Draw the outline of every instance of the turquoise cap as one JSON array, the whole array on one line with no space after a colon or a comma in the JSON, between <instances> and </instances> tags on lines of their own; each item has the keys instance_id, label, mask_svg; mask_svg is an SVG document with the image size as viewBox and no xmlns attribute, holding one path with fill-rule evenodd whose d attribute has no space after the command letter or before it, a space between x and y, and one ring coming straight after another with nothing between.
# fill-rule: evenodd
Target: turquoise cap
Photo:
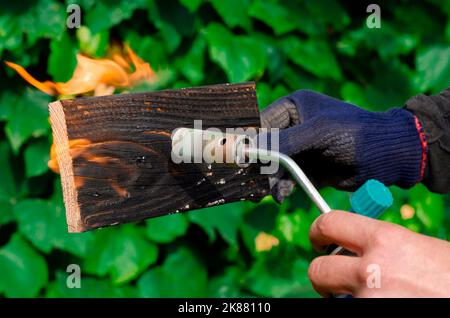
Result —
<instances>
[{"instance_id":1,"label":"turquoise cap","mask_svg":"<svg viewBox=\"0 0 450 318\"><path fill-rule=\"evenodd\" d=\"M357 190L351 195L350 200L352 211L361 215L373 218L377 218L387 209L393 204L393 198L391 193L389 189L382 183L373 179L371 179L366 182Z\"/></svg>"}]
</instances>

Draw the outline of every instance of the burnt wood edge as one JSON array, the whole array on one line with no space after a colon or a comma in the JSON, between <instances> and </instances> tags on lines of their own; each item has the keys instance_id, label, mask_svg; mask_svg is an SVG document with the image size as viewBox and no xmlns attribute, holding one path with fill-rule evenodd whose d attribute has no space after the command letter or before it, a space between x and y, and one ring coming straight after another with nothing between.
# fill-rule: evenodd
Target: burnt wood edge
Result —
<instances>
[{"instance_id":1,"label":"burnt wood edge","mask_svg":"<svg viewBox=\"0 0 450 318\"><path fill-rule=\"evenodd\" d=\"M78 233L86 230L82 224L80 210L78 203L78 197L74 177L72 159L70 154L68 133L67 132L67 126L62 103L60 101L56 101L49 104L50 119L53 133L53 140L55 147L57 159L61 176L61 180L64 200L66 211L66 216L69 233Z\"/></svg>"}]
</instances>

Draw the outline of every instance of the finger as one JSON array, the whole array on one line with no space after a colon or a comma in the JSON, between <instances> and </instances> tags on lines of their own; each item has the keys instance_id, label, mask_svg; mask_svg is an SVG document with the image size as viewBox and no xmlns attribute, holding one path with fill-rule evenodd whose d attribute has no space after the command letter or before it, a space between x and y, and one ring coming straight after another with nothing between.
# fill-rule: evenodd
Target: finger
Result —
<instances>
[{"instance_id":1,"label":"finger","mask_svg":"<svg viewBox=\"0 0 450 318\"><path fill-rule=\"evenodd\" d=\"M322 250L324 246L327 246L331 244L338 244L360 255L361 255L364 249L369 243L371 238L383 222L353 213L342 211L332 211L318 217L311 226L309 234L309 237L314 247L318 250Z\"/></svg>"},{"instance_id":2,"label":"finger","mask_svg":"<svg viewBox=\"0 0 450 318\"><path fill-rule=\"evenodd\" d=\"M357 290L361 283L360 272L360 263L361 259L357 257L334 255L332 256L323 256L315 258L310 265L308 272L308 276L315 290L324 297L328 297L333 294L335 295L344 294L352 294Z\"/></svg>"},{"instance_id":3,"label":"finger","mask_svg":"<svg viewBox=\"0 0 450 318\"><path fill-rule=\"evenodd\" d=\"M288 155L296 155L315 148L319 149L327 145L322 143L322 139L327 135L326 126L325 128L320 118L315 118L294 126L278 131L279 145L279 151ZM276 140L272 137L271 143L276 145Z\"/></svg>"},{"instance_id":4,"label":"finger","mask_svg":"<svg viewBox=\"0 0 450 318\"><path fill-rule=\"evenodd\" d=\"M315 117L318 113L322 113L338 109L342 109L344 107L348 109L349 108L360 111L361 109L354 105L350 104L329 96L316 92L308 90L303 89L297 91L286 97L297 107L299 113L300 121L301 122L307 121L311 118Z\"/></svg>"},{"instance_id":5,"label":"finger","mask_svg":"<svg viewBox=\"0 0 450 318\"><path fill-rule=\"evenodd\" d=\"M261 126L264 128L278 128L282 129L292 125L298 124L298 113L295 105L289 99L285 98L281 98L276 101L270 105L261 112Z\"/></svg>"}]
</instances>

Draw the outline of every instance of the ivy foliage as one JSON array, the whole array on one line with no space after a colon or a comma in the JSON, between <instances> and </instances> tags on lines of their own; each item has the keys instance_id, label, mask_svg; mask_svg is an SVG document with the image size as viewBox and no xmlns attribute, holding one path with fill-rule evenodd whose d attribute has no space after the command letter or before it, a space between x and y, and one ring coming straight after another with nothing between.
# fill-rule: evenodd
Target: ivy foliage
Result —
<instances>
[{"instance_id":1,"label":"ivy foliage","mask_svg":"<svg viewBox=\"0 0 450 318\"><path fill-rule=\"evenodd\" d=\"M227 82L256 81L259 104L262 109L275 99L298 89L313 89L356 104L369 110L382 111L395 106L402 106L406 99L420 93L436 93L450 85L450 1L421 1L381 2L382 29L370 29L365 25L367 3L332 0L300 1L276 0L113 0L39 0L35 1L13 1L0 10L0 57L2 61L12 61L25 67L40 80L67 81L75 68L77 51L95 57L103 57L114 40L127 43L158 72L158 82L152 86L140 85L131 91L182 87ZM0 230L0 295L10 297L157 297L208 296L217 297L270 296L277 297L317 297L307 278L308 264L315 254L308 239L308 228L319 213L299 189L280 206L269 197L258 204L242 202L79 234L67 234L59 178L48 169L49 148L52 142L47 109L51 98L29 86L10 69L3 64L0 68ZM392 187L396 204L382 217L388 221L401 224L413 230L445 239L450 239L450 197L431 194L422 184L408 191ZM323 189L322 193L333 208L349 209L348 194L331 189ZM81 6L82 26L78 29L66 29L67 4L77 3ZM82 272L81 289L69 289L66 284L68 264L79 264Z\"/></svg>"}]
</instances>

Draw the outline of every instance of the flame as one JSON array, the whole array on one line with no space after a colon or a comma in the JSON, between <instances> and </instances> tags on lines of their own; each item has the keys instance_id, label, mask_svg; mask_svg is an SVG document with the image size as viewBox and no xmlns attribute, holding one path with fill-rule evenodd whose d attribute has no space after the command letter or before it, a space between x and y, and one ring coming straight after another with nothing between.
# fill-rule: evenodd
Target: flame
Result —
<instances>
[{"instance_id":1,"label":"flame","mask_svg":"<svg viewBox=\"0 0 450 318\"><path fill-rule=\"evenodd\" d=\"M14 70L29 83L46 94L55 96L58 95L77 95L91 93L96 96L112 94L116 88L125 88L133 86L142 81L154 81L156 78L156 74L147 62L143 61L130 47L125 46L125 53L119 52L114 53L111 58L93 59L77 53L77 65L71 79L66 82L39 81L32 76L21 65L6 61L5 63Z\"/></svg>"},{"instance_id":2,"label":"flame","mask_svg":"<svg viewBox=\"0 0 450 318\"><path fill-rule=\"evenodd\" d=\"M66 82L40 81L36 79L21 66L13 62L5 61L6 65L13 69L23 78L29 83L41 91L49 95L55 96L60 95L73 95L90 94L96 96L109 95L113 94L116 88L126 88L131 87L143 81L155 82L156 78L156 74L149 64L140 58L130 47L125 45L123 50L121 46L116 45L111 47L109 54L111 58L94 59L77 53L77 65L71 79ZM56 151L54 143L50 150L50 159L48 163L49 168L54 172L59 173L59 169L56 157ZM89 141L83 140L69 141L69 148L76 152L78 147L85 145Z\"/></svg>"},{"instance_id":3,"label":"flame","mask_svg":"<svg viewBox=\"0 0 450 318\"><path fill-rule=\"evenodd\" d=\"M72 158L79 156L82 151L83 148L88 145L91 144L90 140L86 139L76 139L74 140L69 140L68 146L69 146L70 153ZM56 147L54 143L53 143L50 149L50 159L48 162L48 166L50 169L56 173L60 173L59 166L57 160L57 156Z\"/></svg>"}]
</instances>

